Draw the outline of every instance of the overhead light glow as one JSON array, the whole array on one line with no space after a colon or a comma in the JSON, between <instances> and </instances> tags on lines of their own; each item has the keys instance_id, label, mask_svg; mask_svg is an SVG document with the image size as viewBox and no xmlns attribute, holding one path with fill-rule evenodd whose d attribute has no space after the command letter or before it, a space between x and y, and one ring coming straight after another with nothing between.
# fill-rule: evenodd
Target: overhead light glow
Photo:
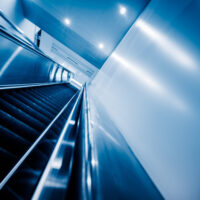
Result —
<instances>
[{"instance_id":1,"label":"overhead light glow","mask_svg":"<svg viewBox=\"0 0 200 200\"><path fill-rule=\"evenodd\" d=\"M50 73L50 80L53 81L55 73L56 73L57 65L58 64L54 64L52 69Z\"/></svg>"},{"instance_id":2,"label":"overhead light glow","mask_svg":"<svg viewBox=\"0 0 200 200\"><path fill-rule=\"evenodd\" d=\"M94 167L98 165L98 162L93 158L92 157L91 163L93 167Z\"/></svg>"},{"instance_id":3,"label":"overhead light glow","mask_svg":"<svg viewBox=\"0 0 200 200\"><path fill-rule=\"evenodd\" d=\"M99 49L103 49L104 48L104 44L103 43L99 43L99 46L98 44Z\"/></svg>"},{"instance_id":4,"label":"overhead light glow","mask_svg":"<svg viewBox=\"0 0 200 200\"><path fill-rule=\"evenodd\" d=\"M65 19L65 24L69 26L71 24L71 20L68 18Z\"/></svg>"},{"instance_id":5,"label":"overhead light glow","mask_svg":"<svg viewBox=\"0 0 200 200\"><path fill-rule=\"evenodd\" d=\"M115 53L112 53L111 57L117 61L130 72L130 74L136 78L142 83L150 89L166 99L179 109L183 111L186 111L187 107L185 103L173 93L162 84L156 80L153 76L144 70L139 65L135 64L133 66L132 62L127 61L127 60Z\"/></svg>"},{"instance_id":6,"label":"overhead light glow","mask_svg":"<svg viewBox=\"0 0 200 200\"><path fill-rule=\"evenodd\" d=\"M159 93L162 93L164 90L160 83L159 83L150 75L143 70L142 69L142 68L136 65L133 66L133 65L122 57L115 53L114 53L110 56L113 58L129 70L135 77L141 81L147 86L153 90Z\"/></svg>"},{"instance_id":7,"label":"overhead light glow","mask_svg":"<svg viewBox=\"0 0 200 200\"><path fill-rule=\"evenodd\" d=\"M71 125L75 125L76 121L75 123L75 120L70 120L69 123Z\"/></svg>"},{"instance_id":8,"label":"overhead light glow","mask_svg":"<svg viewBox=\"0 0 200 200\"><path fill-rule=\"evenodd\" d=\"M0 76L3 74L12 62L17 56L23 48L22 47L18 47L13 53L3 66L0 71Z\"/></svg>"},{"instance_id":9,"label":"overhead light glow","mask_svg":"<svg viewBox=\"0 0 200 200\"><path fill-rule=\"evenodd\" d=\"M56 169L60 169L62 166L62 159L58 159L58 158L54 160L52 164L52 167Z\"/></svg>"},{"instance_id":10,"label":"overhead light glow","mask_svg":"<svg viewBox=\"0 0 200 200\"><path fill-rule=\"evenodd\" d=\"M121 15L125 15L127 11L126 7L122 6L120 6L119 11Z\"/></svg>"},{"instance_id":11,"label":"overhead light glow","mask_svg":"<svg viewBox=\"0 0 200 200\"><path fill-rule=\"evenodd\" d=\"M158 44L166 54L167 54L176 61L181 64L180 66L185 68L185 69L193 71L196 70L196 65L195 61L189 53L175 41L172 40L166 35L162 33L157 29L151 26L151 25L140 19L140 20L136 21L138 22L134 25L137 27L145 34Z\"/></svg>"}]
</instances>

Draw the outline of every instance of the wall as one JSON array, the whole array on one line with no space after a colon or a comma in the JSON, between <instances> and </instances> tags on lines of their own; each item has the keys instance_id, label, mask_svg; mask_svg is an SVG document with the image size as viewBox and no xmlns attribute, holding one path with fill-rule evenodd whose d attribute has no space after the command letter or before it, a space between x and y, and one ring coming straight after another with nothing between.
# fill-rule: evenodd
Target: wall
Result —
<instances>
[{"instance_id":1,"label":"wall","mask_svg":"<svg viewBox=\"0 0 200 200\"><path fill-rule=\"evenodd\" d=\"M34 83L38 83L49 82L49 74L54 66L54 62L27 49L20 46L16 43L6 38L1 35L0 38L1 43L0 48L0 85L7 84L15 84ZM28 20L24 18L23 8L21 0L7 0L5 1L0 1L0 8L7 17L15 24L20 27L25 34L34 42L34 38L35 32L38 28ZM4 21L1 22L4 23Z\"/></svg>"},{"instance_id":2,"label":"wall","mask_svg":"<svg viewBox=\"0 0 200 200\"><path fill-rule=\"evenodd\" d=\"M90 86L90 92L91 100L98 99L123 134L126 140L147 172L163 195L167 199L177 200L178 199L200 199L200 133L200 107L199 103L200 97L200 42L199 38L200 32L200 2L189 0L152 0L148 6L126 35L113 53L106 62Z\"/></svg>"},{"instance_id":3,"label":"wall","mask_svg":"<svg viewBox=\"0 0 200 200\"><path fill-rule=\"evenodd\" d=\"M42 32L40 45L40 49L46 54L53 59L58 63L74 73L75 75L74 79L80 83L82 84L93 79L98 71L98 69L93 65L68 48L45 32L43 30Z\"/></svg>"},{"instance_id":4,"label":"wall","mask_svg":"<svg viewBox=\"0 0 200 200\"><path fill-rule=\"evenodd\" d=\"M22 29L27 36L33 41L34 41L34 36L36 28L36 26L31 22L25 18L24 17L23 6L21 0L1 0L0 3L0 8L3 12L8 18L9 19Z\"/></svg>"},{"instance_id":5,"label":"wall","mask_svg":"<svg viewBox=\"0 0 200 200\"><path fill-rule=\"evenodd\" d=\"M12 41L7 38L0 35L0 39L1 43L0 48L0 85L7 84L13 84L36 83L41 83L46 82L44 83L51 81L49 75L51 72L53 68L55 63L45 57L40 55L29 49L18 45L17 43Z\"/></svg>"}]
</instances>

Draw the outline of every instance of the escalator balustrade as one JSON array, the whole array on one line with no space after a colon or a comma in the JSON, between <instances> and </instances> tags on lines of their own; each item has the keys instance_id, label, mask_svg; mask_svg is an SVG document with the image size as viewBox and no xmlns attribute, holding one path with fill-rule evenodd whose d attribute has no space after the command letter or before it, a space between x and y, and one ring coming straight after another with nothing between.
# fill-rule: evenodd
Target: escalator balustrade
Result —
<instances>
[{"instance_id":1,"label":"escalator balustrade","mask_svg":"<svg viewBox=\"0 0 200 200\"><path fill-rule=\"evenodd\" d=\"M0 199L28 199L30 198L43 171L54 148L60 133L74 103L77 95L75 95L77 90L68 84L55 84L55 85L19 88L3 89L0 90L0 163L0 184L21 158L49 125L67 103L70 102L64 113L63 113L47 132L45 136L34 149L19 168L3 187L0 190Z\"/></svg>"}]
</instances>

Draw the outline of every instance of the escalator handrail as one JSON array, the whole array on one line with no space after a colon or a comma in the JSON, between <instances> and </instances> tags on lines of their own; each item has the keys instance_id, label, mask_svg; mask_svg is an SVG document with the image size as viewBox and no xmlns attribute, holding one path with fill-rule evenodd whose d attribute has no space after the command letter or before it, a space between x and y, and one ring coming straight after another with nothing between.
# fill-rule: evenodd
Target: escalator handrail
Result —
<instances>
[{"instance_id":1,"label":"escalator handrail","mask_svg":"<svg viewBox=\"0 0 200 200\"><path fill-rule=\"evenodd\" d=\"M84 187L86 191L85 190L85 194L84 199L88 199L89 200L93 199L93 189L92 189L94 184L93 181L94 181L92 173L94 173L91 171L95 170L92 168L94 167L92 161L93 163L94 158L92 157L94 156L93 153L94 153L92 147L92 135L91 131L90 110L90 106L89 104L87 84L85 84L84 97L84 111L85 131L85 142L84 140L85 146L85 160L84 158L85 166L85 174L83 174L82 178L84 178L85 187ZM88 181L89 179L90 181L90 182Z\"/></svg>"},{"instance_id":2,"label":"escalator handrail","mask_svg":"<svg viewBox=\"0 0 200 200\"><path fill-rule=\"evenodd\" d=\"M27 42L28 40L29 45L30 44L39 51L41 50L24 34L22 30L9 20L2 10L0 8L0 15L13 29L23 36L23 37Z\"/></svg>"},{"instance_id":3,"label":"escalator handrail","mask_svg":"<svg viewBox=\"0 0 200 200\"><path fill-rule=\"evenodd\" d=\"M80 199L80 200L84 199L89 200L93 199L94 194L92 189L94 184L93 175L93 166L92 162L93 162L92 158L93 154L92 143L92 137L90 115L90 108L88 98L88 91L86 83L84 86L83 100L80 118L80 127L78 135L76 147L75 151L77 152L74 159L78 160L77 161L74 165L74 169L72 177L72 184L71 188L72 186L76 192L77 191L79 192L73 196L73 199Z\"/></svg>"},{"instance_id":4,"label":"escalator handrail","mask_svg":"<svg viewBox=\"0 0 200 200\"><path fill-rule=\"evenodd\" d=\"M38 200L40 196L45 183L45 181L47 178L50 170L52 166L52 162L53 162L59 150L62 145L63 140L65 135L71 124L70 123L75 112L77 107L78 107L80 102L82 98L81 99L83 92L83 87L79 94L78 98L77 98L75 103L66 122L62 131L60 135L57 143L52 153L46 166L35 190L31 199L34 200Z\"/></svg>"},{"instance_id":5,"label":"escalator handrail","mask_svg":"<svg viewBox=\"0 0 200 200\"><path fill-rule=\"evenodd\" d=\"M78 90L64 106L61 110L56 116L50 123L46 128L36 140L29 148L19 160L15 165L4 178L0 183L0 191L5 185L11 178L22 164L25 160L31 153L36 147L43 138L53 125L56 121L62 114L68 106L73 99L77 94L79 92Z\"/></svg>"},{"instance_id":6,"label":"escalator handrail","mask_svg":"<svg viewBox=\"0 0 200 200\"><path fill-rule=\"evenodd\" d=\"M19 33L27 40L23 40L22 38L18 37L10 32L4 27L0 25L0 34L6 36L8 39L16 42L21 46L25 48L27 48L35 53L48 59L55 63L58 63L48 56L39 48L24 34L22 30L9 20L1 9L0 10L0 17L1 17L7 22ZM62 65L58 65L64 68L69 73L74 74L74 73L65 67L62 66Z\"/></svg>"},{"instance_id":7,"label":"escalator handrail","mask_svg":"<svg viewBox=\"0 0 200 200\"><path fill-rule=\"evenodd\" d=\"M50 83L48 82L46 83L33 83L29 84L31 83L27 84L12 84L4 85L0 85L0 91L2 90L17 89L29 88L36 87L51 86L55 85L68 84L67 82L59 83L61 82L54 82Z\"/></svg>"},{"instance_id":8,"label":"escalator handrail","mask_svg":"<svg viewBox=\"0 0 200 200\"><path fill-rule=\"evenodd\" d=\"M64 67L56 62L55 60L44 53L40 50L36 49L33 47L27 44L25 41L21 40L17 37L9 32L5 29L2 29L0 25L0 35L1 35L9 40L13 42L30 51L34 53L35 54L42 56L47 59L54 63L55 63L62 67L67 71L69 71L67 72L73 74L75 73L71 71L65 67Z\"/></svg>"}]
</instances>

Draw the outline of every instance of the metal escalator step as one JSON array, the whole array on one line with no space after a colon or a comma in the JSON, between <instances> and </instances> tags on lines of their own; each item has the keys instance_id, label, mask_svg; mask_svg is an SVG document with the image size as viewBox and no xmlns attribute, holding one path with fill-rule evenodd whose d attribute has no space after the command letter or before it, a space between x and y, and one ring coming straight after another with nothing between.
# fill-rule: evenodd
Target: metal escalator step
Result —
<instances>
[{"instance_id":1,"label":"metal escalator step","mask_svg":"<svg viewBox=\"0 0 200 200\"><path fill-rule=\"evenodd\" d=\"M0 125L0 146L5 150L15 155L16 156L22 156L29 147L30 147L31 143L20 136L5 128Z\"/></svg>"},{"instance_id":2,"label":"metal escalator step","mask_svg":"<svg viewBox=\"0 0 200 200\"><path fill-rule=\"evenodd\" d=\"M43 138L31 152L28 157L24 156L27 151L34 143L37 139L66 104L68 102L75 92L71 88L67 88L66 85L55 85L51 86L46 86L27 88L10 89L6 90L0 90L0 164L0 182L17 163L20 159L24 161L15 172L0 192L0 199L15 199L19 200L24 199L30 199L36 184L37 183L56 144L59 135L68 116L68 114L62 114Z\"/></svg>"},{"instance_id":3,"label":"metal escalator step","mask_svg":"<svg viewBox=\"0 0 200 200\"><path fill-rule=\"evenodd\" d=\"M1 191L0 195L0 199L5 200L3 199L8 200L25 200L21 197L8 186L7 185L3 191Z\"/></svg>"},{"instance_id":4,"label":"metal escalator step","mask_svg":"<svg viewBox=\"0 0 200 200\"><path fill-rule=\"evenodd\" d=\"M59 96L61 91L64 92L63 90L58 89L54 89L53 93L51 90L51 92L47 92L47 91L43 89L45 88L39 88L36 90L33 88L31 89L30 90L37 93L38 94L39 94L44 97L52 101L53 103L55 99L55 96L59 97L57 96Z\"/></svg>"},{"instance_id":5,"label":"metal escalator step","mask_svg":"<svg viewBox=\"0 0 200 200\"><path fill-rule=\"evenodd\" d=\"M22 110L23 111L36 119L37 119L42 123L47 126L50 122L51 120L43 114L40 112L35 110L31 107L18 99L8 94L4 94L0 96L6 101Z\"/></svg>"},{"instance_id":6,"label":"metal escalator step","mask_svg":"<svg viewBox=\"0 0 200 200\"><path fill-rule=\"evenodd\" d=\"M24 112L20 109L6 101L0 98L0 105L1 109L14 117L19 120L23 122L33 128L41 132L46 128L46 126L38 120L36 119Z\"/></svg>"},{"instance_id":7,"label":"metal escalator step","mask_svg":"<svg viewBox=\"0 0 200 200\"><path fill-rule=\"evenodd\" d=\"M10 182L9 187L19 198L19 196L23 196L23 199L29 199L31 198L30 194L32 194L35 186L41 173L40 171L29 169L31 168L25 168L16 174L16 178Z\"/></svg>"},{"instance_id":8,"label":"metal escalator step","mask_svg":"<svg viewBox=\"0 0 200 200\"><path fill-rule=\"evenodd\" d=\"M17 157L9 152L0 147L0 164L1 162L0 167L0 180L1 180L5 177L12 167L13 167L17 160Z\"/></svg>"},{"instance_id":9,"label":"metal escalator step","mask_svg":"<svg viewBox=\"0 0 200 200\"><path fill-rule=\"evenodd\" d=\"M17 94L23 95L24 98L25 96L25 98L30 100L30 101L34 102L39 106L43 108L47 111L55 115L57 115L55 114L59 111L53 109L53 108L49 106L44 102L43 102L37 98L30 94L28 94L24 91L19 91L21 92Z\"/></svg>"},{"instance_id":10,"label":"metal escalator step","mask_svg":"<svg viewBox=\"0 0 200 200\"><path fill-rule=\"evenodd\" d=\"M52 151L52 150L54 147L56 143L56 140L50 139L52 140L48 139L45 139L45 140L41 142L38 146L39 149L48 156L49 156L49 155Z\"/></svg>"},{"instance_id":11,"label":"metal escalator step","mask_svg":"<svg viewBox=\"0 0 200 200\"><path fill-rule=\"evenodd\" d=\"M38 105L34 102L26 98L22 95L15 92L16 93L12 92L11 95L23 102L23 103L29 105L27 106L33 107L31 108L39 112L40 112L44 115L49 119L52 120L52 119L54 115L54 114L51 113L46 110L42 107Z\"/></svg>"},{"instance_id":12,"label":"metal escalator step","mask_svg":"<svg viewBox=\"0 0 200 200\"><path fill-rule=\"evenodd\" d=\"M44 166L44 162L45 164L47 159L48 159L47 155L38 148L36 148L32 153L31 157L28 157L26 161L27 165L31 166L32 169L37 170L41 170L42 166Z\"/></svg>"},{"instance_id":13,"label":"metal escalator step","mask_svg":"<svg viewBox=\"0 0 200 200\"><path fill-rule=\"evenodd\" d=\"M39 99L43 102L54 108L55 110L59 111L60 110L62 106L60 105L59 104L57 100L56 99L56 103L54 98L54 101L51 100L43 96L35 91L27 90L27 92L26 90L27 94L33 95L34 97Z\"/></svg>"},{"instance_id":14,"label":"metal escalator step","mask_svg":"<svg viewBox=\"0 0 200 200\"><path fill-rule=\"evenodd\" d=\"M32 141L32 142L38 137L39 133L36 129L34 129L21 121L15 118L9 114L5 112L2 110L0 110L0 124L10 130L14 132L24 138L28 140L28 141Z\"/></svg>"}]
</instances>

